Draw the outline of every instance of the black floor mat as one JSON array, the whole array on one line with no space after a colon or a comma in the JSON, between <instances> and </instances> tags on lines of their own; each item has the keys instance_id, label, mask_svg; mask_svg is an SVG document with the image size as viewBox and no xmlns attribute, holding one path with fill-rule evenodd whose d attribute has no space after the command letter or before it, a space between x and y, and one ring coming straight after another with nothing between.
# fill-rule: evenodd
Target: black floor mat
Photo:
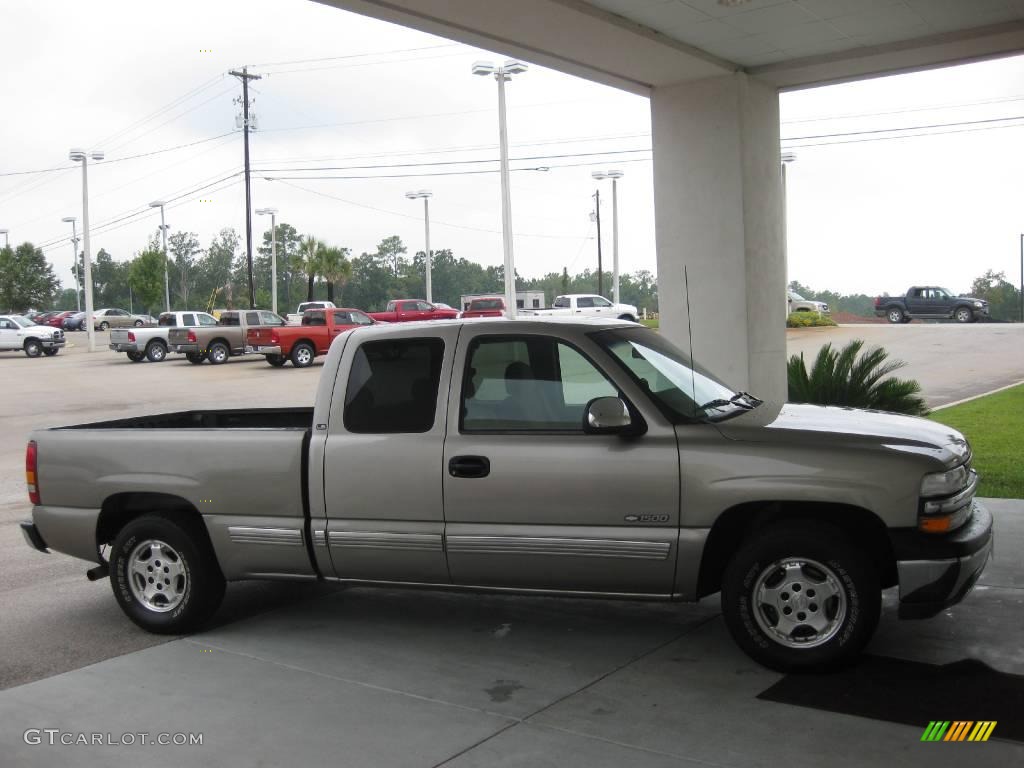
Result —
<instances>
[{"instance_id":1,"label":"black floor mat","mask_svg":"<svg viewBox=\"0 0 1024 768\"><path fill-rule=\"evenodd\" d=\"M977 660L965 660L941 666L886 657L866 656L858 663L848 668L829 673L790 674L760 694L759 699L916 726L923 732L930 721L998 721L991 738L1024 742L1024 676L1000 672Z\"/></svg>"}]
</instances>

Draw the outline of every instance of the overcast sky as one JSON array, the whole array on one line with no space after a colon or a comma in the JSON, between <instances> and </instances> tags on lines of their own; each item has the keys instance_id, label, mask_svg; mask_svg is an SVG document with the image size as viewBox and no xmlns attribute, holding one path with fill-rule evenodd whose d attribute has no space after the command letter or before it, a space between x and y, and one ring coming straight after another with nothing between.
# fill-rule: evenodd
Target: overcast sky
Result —
<instances>
[{"instance_id":1,"label":"overcast sky","mask_svg":"<svg viewBox=\"0 0 1024 768\"><path fill-rule=\"evenodd\" d=\"M7 0L1 13L6 35L0 58L6 117L0 124L0 174L68 166L67 148L103 149L108 161L90 165L92 244L126 260L143 247L160 219L146 204L165 198L171 231L195 231L204 247L222 226L244 233L242 167L242 135L234 129L240 85L227 71L246 63L264 77L252 87L260 128L252 139L253 207L277 206L280 220L359 254L396 233L414 250L422 248L422 205L405 199L406 190L431 189L432 245L489 265L502 263L498 177L493 163L445 164L497 158L496 88L493 80L471 76L469 66L486 52L302 0L147 3ZM960 292L984 269L1004 270L1017 282L1018 233L1023 231L1024 119L908 131L943 134L882 141L892 132L821 138L804 137L1024 116L1024 56L968 66L783 94L782 133L799 157L789 169L789 275L807 285L847 292L900 292L911 283L939 283ZM517 270L524 276L596 266L591 170L619 167L622 270L656 269L648 100L535 66L508 87L510 142L514 168L550 168L513 173L513 215ZM0 228L10 228L12 241L43 244L58 273L70 286L70 228L60 218L81 215L81 171L74 169L34 175L0 176ZM408 177L267 180L263 177L386 176ZM255 243L270 222L254 216ZM608 237L611 205L602 205Z\"/></svg>"}]
</instances>

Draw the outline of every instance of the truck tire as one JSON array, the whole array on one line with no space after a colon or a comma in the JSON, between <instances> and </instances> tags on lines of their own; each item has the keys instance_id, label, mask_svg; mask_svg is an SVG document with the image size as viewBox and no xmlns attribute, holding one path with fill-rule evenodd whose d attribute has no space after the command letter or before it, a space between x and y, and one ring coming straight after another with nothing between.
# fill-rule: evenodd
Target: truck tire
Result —
<instances>
[{"instance_id":1,"label":"truck tire","mask_svg":"<svg viewBox=\"0 0 1024 768\"><path fill-rule=\"evenodd\" d=\"M315 350L309 343L301 342L294 346L290 354L290 358L294 367L299 368L309 367L312 363L315 357Z\"/></svg>"},{"instance_id":2,"label":"truck tire","mask_svg":"<svg viewBox=\"0 0 1024 768\"><path fill-rule=\"evenodd\" d=\"M35 339L27 339L24 344L23 349L27 357L32 358L39 357L42 353L43 349L41 343Z\"/></svg>"},{"instance_id":3,"label":"truck tire","mask_svg":"<svg viewBox=\"0 0 1024 768\"><path fill-rule=\"evenodd\" d=\"M148 344L145 355L148 360L152 362L157 363L164 361L167 355L167 349L162 342L158 340L154 340Z\"/></svg>"},{"instance_id":4,"label":"truck tire","mask_svg":"<svg viewBox=\"0 0 1024 768\"><path fill-rule=\"evenodd\" d=\"M973 322L975 318L971 308L967 306L961 306L956 308L953 317L959 323L964 324Z\"/></svg>"},{"instance_id":5,"label":"truck tire","mask_svg":"<svg viewBox=\"0 0 1024 768\"><path fill-rule=\"evenodd\" d=\"M205 532L200 523L170 515L153 513L131 520L116 536L111 549L110 580L116 600L127 616L145 630L159 634L180 634L190 632L202 626L218 608L225 591L225 581Z\"/></svg>"},{"instance_id":6,"label":"truck tire","mask_svg":"<svg viewBox=\"0 0 1024 768\"><path fill-rule=\"evenodd\" d=\"M47 357L52 357L58 354L60 348L54 347L52 348L44 348L43 352Z\"/></svg>"},{"instance_id":7,"label":"truck tire","mask_svg":"<svg viewBox=\"0 0 1024 768\"><path fill-rule=\"evenodd\" d=\"M899 307L892 307L887 310L887 319L892 324L899 324L904 322L905 316L904 312Z\"/></svg>"},{"instance_id":8,"label":"truck tire","mask_svg":"<svg viewBox=\"0 0 1024 768\"><path fill-rule=\"evenodd\" d=\"M870 557L847 540L838 528L817 522L800 521L781 524L746 541L725 568L720 599L725 621L736 643L752 658L767 667L781 671L835 666L856 658L873 635L879 619L881 605L880 580Z\"/></svg>"},{"instance_id":9,"label":"truck tire","mask_svg":"<svg viewBox=\"0 0 1024 768\"><path fill-rule=\"evenodd\" d=\"M142 352L136 352L127 352L126 355L130 361L137 363L140 362L146 358L146 354Z\"/></svg>"},{"instance_id":10,"label":"truck tire","mask_svg":"<svg viewBox=\"0 0 1024 768\"><path fill-rule=\"evenodd\" d=\"M224 363L230 358L230 348L223 342L218 341L211 344L207 354L207 358L211 365L219 365Z\"/></svg>"},{"instance_id":11,"label":"truck tire","mask_svg":"<svg viewBox=\"0 0 1024 768\"><path fill-rule=\"evenodd\" d=\"M285 355L267 355L266 359L269 364L274 367L282 367L287 363L288 359Z\"/></svg>"},{"instance_id":12,"label":"truck tire","mask_svg":"<svg viewBox=\"0 0 1024 768\"><path fill-rule=\"evenodd\" d=\"M623 314L618 317L618 319L623 320L625 320L631 322L637 322L636 318L628 314Z\"/></svg>"},{"instance_id":13,"label":"truck tire","mask_svg":"<svg viewBox=\"0 0 1024 768\"><path fill-rule=\"evenodd\" d=\"M186 359L192 364L197 365L203 363L205 359L205 355L202 353L190 353L185 354Z\"/></svg>"}]
</instances>

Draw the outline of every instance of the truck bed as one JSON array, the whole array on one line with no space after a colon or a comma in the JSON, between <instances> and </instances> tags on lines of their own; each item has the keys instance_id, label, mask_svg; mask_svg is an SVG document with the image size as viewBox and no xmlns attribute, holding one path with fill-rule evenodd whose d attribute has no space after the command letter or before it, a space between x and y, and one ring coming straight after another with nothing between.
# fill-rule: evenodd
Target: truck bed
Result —
<instances>
[{"instance_id":1,"label":"truck bed","mask_svg":"<svg viewBox=\"0 0 1024 768\"><path fill-rule=\"evenodd\" d=\"M313 407L298 407L292 408L235 409L225 410L195 410L126 418L57 428L63 430L86 429L90 430L113 429L271 429L310 430L313 422Z\"/></svg>"}]
</instances>

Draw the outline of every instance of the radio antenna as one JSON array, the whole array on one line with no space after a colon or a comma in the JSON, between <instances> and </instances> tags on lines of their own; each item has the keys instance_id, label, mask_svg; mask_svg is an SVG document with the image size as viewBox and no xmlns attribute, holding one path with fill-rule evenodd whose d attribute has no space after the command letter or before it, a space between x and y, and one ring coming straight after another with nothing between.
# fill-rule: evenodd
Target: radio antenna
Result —
<instances>
[{"instance_id":1,"label":"radio antenna","mask_svg":"<svg viewBox=\"0 0 1024 768\"><path fill-rule=\"evenodd\" d=\"M697 407L695 385L695 373L694 369L695 363L693 351L692 330L692 326L688 285L688 275L687 268L684 264L684 286L686 299L687 323L689 341L689 345L691 376L691 398L694 404L694 417L696 417L696 411Z\"/></svg>"}]
</instances>

